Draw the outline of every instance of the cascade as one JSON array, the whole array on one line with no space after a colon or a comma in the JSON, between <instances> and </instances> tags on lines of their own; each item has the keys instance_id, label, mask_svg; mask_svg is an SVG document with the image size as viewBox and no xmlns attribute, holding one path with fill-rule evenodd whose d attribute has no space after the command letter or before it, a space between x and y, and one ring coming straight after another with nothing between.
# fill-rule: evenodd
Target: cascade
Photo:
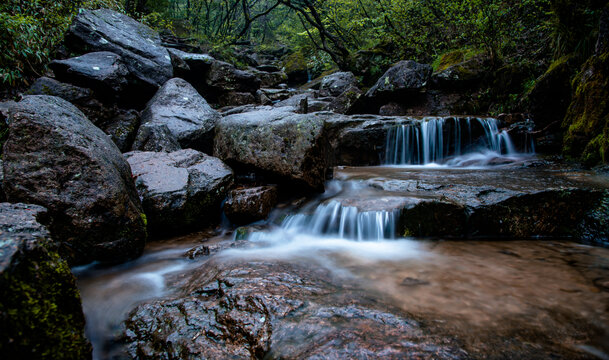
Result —
<instances>
[{"instance_id":1,"label":"cascade","mask_svg":"<svg viewBox=\"0 0 609 360\"><path fill-rule=\"evenodd\" d=\"M346 206L337 201L329 201L331 202L319 204L312 214L300 213L287 216L283 221L281 225L282 230L293 233L304 234L318 236L330 236L345 239L361 241L368 240L386 240L395 238L396 228L397 221L399 217L399 210L387 211L361 211L356 207L350 206Z\"/></svg>"},{"instance_id":2,"label":"cascade","mask_svg":"<svg viewBox=\"0 0 609 360\"><path fill-rule=\"evenodd\" d=\"M468 154L491 152L497 155L517 155L518 153L509 135L505 130L499 131L496 119L488 118L426 118L415 123L397 126L389 130L386 145L386 156L385 163L389 165L420 165L434 163L443 163L450 157Z\"/></svg>"}]
</instances>

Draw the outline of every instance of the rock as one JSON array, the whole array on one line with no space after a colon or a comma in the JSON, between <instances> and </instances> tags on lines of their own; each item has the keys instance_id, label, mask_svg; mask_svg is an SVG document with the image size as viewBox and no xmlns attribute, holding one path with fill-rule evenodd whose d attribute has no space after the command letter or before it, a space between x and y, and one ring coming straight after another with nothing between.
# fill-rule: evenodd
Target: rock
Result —
<instances>
[{"instance_id":1,"label":"rock","mask_svg":"<svg viewBox=\"0 0 609 360\"><path fill-rule=\"evenodd\" d=\"M3 164L5 180L4 189L9 201L39 204L47 208L54 221L50 229L55 239L60 242L60 254L74 264L83 264L94 260L115 262L132 258L141 254L146 238L145 223L140 201L133 182L129 166L116 146L109 137L87 120L83 114L71 104L60 98L47 96L25 96L22 101L9 108L9 134L4 147Z\"/></svg>"},{"instance_id":2,"label":"rock","mask_svg":"<svg viewBox=\"0 0 609 360\"><path fill-rule=\"evenodd\" d=\"M328 106L327 110L332 111L336 113L343 114L349 114L354 113L354 111L357 107L358 101L364 93L360 89L355 86L349 86L345 91L335 98Z\"/></svg>"},{"instance_id":3,"label":"rock","mask_svg":"<svg viewBox=\"0 0 609 360\"><path fill-rule=\"evenodd\" d=\"M421 325L400 311L387 306L381 307L353 292L335 285L327 271L306 264L263 261L229 262L219 263L213 260L198 269L186 287L181 297L144 304L134 310L126 322L126 340L129 354L134 357L151 358L160 352L186 359L217 358L249 359L254 358L311 359L328 358L373 358L396 359L409 358L432 359L464 359L468 357L450 337L437 338L422 330Z\"/></svg>"},{"instance_id":4,"label":"rock","mask_svg":"<svg viewBox=\"0 0 609 360\"><path fill-rule=\"evenodd\" d=\"M432 75L432 81L435 88L449 89L454 88L458 89L475 86L479 84L489 72L488 59L485 55L474 55L469 57L460 50L457 50L444 55L440 61L439 69Z\"/></svg>"},{"instance_id":5,"label":"rock","mask_svg":"<svg viewBox=\"0 0 609 360\"><path fill-rule=\"evenodd\" d=\"M220 214L220 206L233 182L233 171L220 160L191 149L187 149L168 153L142 152L133 152L124 154L131 166L147 218L150 231L156 235L174 231L184 231L197 227L208 225L218 219Z\"/></svg>"},{"instance_id":6,"label":"rock","mask_svg":"<svg viewBox=\"0 0 609 360\"><path fill-rule=\"evenodd\" d=\"M371 98L385 96L397 96L424 88L429 82L432 71L431 65L421 64L410 60L408 61L400 61L386 72L366 94L367 97Z\"/></svg>"},{"instance_id":7,"label":"rock","mask_svg":"<svg viewBox=\"0 0 609 360\"><path fill-rule=\"evenodd\" d=\"M259 89L273 102L279 102L283 100L285 100L297 94L298 93L296 90L284 88L273 89L269 89L263 88L264 89Z\"/></svg>"},{"instance_id":8,"label":"rock","mask_svg":"<svg viewBox=\"0 0 609 360\"><path fill-rule=\"evenodd\" d=\"M258 104L265 105L270 105L272 104L272 100L266 95L264 91L260 89L256 93L256 101Z\"/></svg>"},{"instance_id":9,"label":"rock","mask_svg":"<svg viewBox=\"0 0 609 360\"><path fill-rule=\"evenodd\" d=\"M352 87L357 87L358 81L354 74L350 72L337 72L330 75L324 77L322 81L319 89L322 96L331 96L336 97L342 94L347 88Z\"/></svg>"},{"instance_id":10,"label":"rock","mask_svg":"<svg viewBox=\"0 0 609 360\"><path fill-rule=\"evenodd\" d=\"M186 80L202 94L208 95L209 90L205 81L206 75L211 68L212 64L215 60L213 57L207 54L198 54L185 52L177 49L168 49L171 56L174 67L175 76Z\"/></svg>"},{"instance_id":11,"label":"rock","mask_svg":"<svg viewBox=\"0 0 609 360\"><path fill-rule=\"evenodd\" d=\"M599 23L599 32L597 40L595 49L595 53L598 55L609 52L609 5L605 5L605 6L601 12Z\"/></svg>"},{"instance_id":12,"label":"rock","mask_svg":"<svg viewBox=\"0 0 609 360\"><path fill-rule=\"evenodd\" d=\"M228 92L228 93L221 95L218 100L218 104L223 107L228 106L240 106L249 104L253 104L257 103L256 98L252 93L246 92Z\"/></svg>"},{"instance_id":13,"label":"rock","mask_svg":"<svg viewBox=\"0 0 609 360\"><path fill-rule=\"evenodd\" d=\"M1 171L2 167L3 169L3 164L2 160L0 160L0 202L6 202L6 195L4 191L3 185L4 181L4 176L3 171Z\"/></svg>"},{"instance_id":14,"label":"rock","mask_svg":"<svg viewBox=\"0 0 609 360\"><path fill-rule=\"evenodd\" d=\"M379 111L379 115L384 116L400 116L405 115L407 111L404 107L397 103L393 102L387 104L382 106Z\"/></svg>"},{"instance_id":15,"label":"rock","mask_svg":"<svg viewBox=\"0 0 609 360\"><path fill-rule=\"evenodd\" d=\"M572 83L574 87L574 95L568 108L562 125L566 132L563 139L563 153L569 157L576 158L590 166L603 163L609 163L609 48L604 53L592 55L586 62ZM603 18L602 26L606 26L607 19ZM603 12L605 17L609 11L606 7Z\"/></svg>"},{"instance_id":16,"label":"rock","mask_svg":"<svg viewBox=\"0 0 609 360\"><path fill-rule=\"evenodd\" d=\"M109 51L120 55L131 74L146 86L147 93L154 91L173 76L173 69L170 56L166 49L162 47L159 34L148 27L123 14L107 9L83 10L75 17L67 35L66 44L77 50L85 49L89 51Z\"/></svg>"},{"instance_id":17,"label":"rock","mask_svg":"<svg viewBox=\"0 0 609 360\"><path fill-rule=\"evenodd\" d=\"M76 105L87 101L91 99L93 95L92 90L65 83L60 82L54 79L46 77L41 77L36 80L25 93L27 95L46 95L59 97Z\"/></svg>"},{"instance_id":18,"label":"rock","mask_svg":"<svg viewBox=\"0 0 609 360\"><path fill-rule=\"evenodd\" d=\"M281 70L278 66L270 64L264 64L256 67L256 69L260 71L265 72L271 73L280 72Z\"/></svg>"},{"instance_id":19,"label":"rock","mask_svg":"<svg viewBox=\"0 0 609 360\"><path fill-rule=\"evenodd\" d=\"M267 186L262 187L248 188L232 190L224 206L224 210L228 218L235 224L247 224L256 221L265 219L277 203L277 187Z\"/></svg>"},{"instance_id":20,"label":"rock","mask_svg":"<svg viewBox=\"0 0 609 360\"><path fill-rule=\"evenodd\" d=\"M120 56L111 52L103 51L105 52L95 52L64 60L54 60L49 65L59 80L81 86L90 88L94 90L101 96L108 99L117 99L127 85L127 76L129 73L127 68L123 63Z\"/></svg>"},{"instance_id":21,"label":"rock","mask_svg":"<svg viewBox=\"0 0 609 360\"><path fill-rule=\"evenodd\" d=\"M220 117L219 113L212 109L204 98L189 84L185 80L174 78L165 83L155 96L150 100L142 114L142 124L152 125L138 131L137 141L134 145L133 150L146 150L140 147L142 143L151 144L150 136L146 137L147 132L158 133L160 128L163 135L164 129L156 125L164 125L168 128L170 133L178 142L182 148L190 148L208 153L212 151L214 128L216 123ZM165 136L155 135L157 139L163 139ZM148 141L141 141L147 137Z\"/></svg>"},{"instance_id":22,"label":"rock","mask_svg":"<svg viewBox=\"0 0 609 360\"><path fill-rule=\"evenodd\" d=\"M134 110L121 110L109 123L104 126L103 130L110 136L112 140L117 146L121 152L129 152L136 137L140 123L140 117L138 112Z\"/></svg>"},{"instance_id":23,"label":"rock","mask_svg":"<svg viewBox=\"0 0 609 360\"><path fill-rule=\"evenodd\" d=\"M295 114L287 108L264 110L232 115L222 118L216 127L214 155L231 164L253 168L274 177L278 177L283 181L292 181L310 188L321 190L325 181L327 168L326 153L326 140L324 132L324 122L327 115L319 114Z\"/></svg>"},{"instance_id":24,"label":"rock","mask_svg":"<svg viewBox=\"0 0 609 360\"><path fill-rule=\"evenodd\" d=\"M44 207L33 205L0 203L0 299L0 334L0 346L3 358L8 359L84 359L91 358L92 348L84 333L85 319L82 311L80 295L75 280L66 261L59 257L56 247L47 230L40 222L48 222L48 215Z\"/></svg>"},{"instance_id":25,"label":"rock","mask_svg":"<svg viewBox=\"0 0 609 360\"><path fill-rule=\"evenodd\" d=\"M206 77L206 84L215 91L232 92L246 92L255 93L260 87L260 80L253 74L236 68L231 64L216 60L213 61L210 69Z\"/></svg>"},{"instance_id":26,"label":"rock","mask_svg":"<svg viewBox=\"0 0 609 360\"><path fill-rule=\"evenodd\" d=\"M525 96L526 108L535 122L538 130L542 130L554 122L560 122L564 118L571 99L571 78L575 71L573 59L567 56L558 60L551 65L547 71L536 80L534 85L531 89Z\"/></svg>"},{"instance_id":27,"label":"rock","mask_svg":"<svg viewBox=\"0 0 609 360\"><path fill-rule=\"evenodd\" d=\"M329 102L319 100L315 98L313 93L307 92L308 93L294 95L289 98L279 102L273 106L278 108L285 107L292 107L296 109L300 109L302 101L305 99L307 100L307 112L314 112L323 111L327 109Z\"/></svg>"},{"instance_id":28,"label":"rock","mask_svg":"<svg viewBox=\"0 0 609 360\"><path fill-rule=\"evenodd\" d=\"M173 75L180 78L187 79L190 73L191 69L187 62L184 59L178 52L182 51L175 49L167 48L168 52L169 52L173 69Z\"/></svg>"},{"instance_id":29,"label":"rock","mask_svg":"<svg viewBox=\"0 0 609 360\"><path fill-rule=\"evenodd\" d=\"M283 72L279 70L272 72L268 72L253 68L250 68L249 71L261 80L261 87L266 88L273 88L283 83L287 82L288 76Z\"/></svg>"},{"instance_id":30,"label":"rock","mask_svg":"<svg viewBox=\"0 0 609 360\"><path fill-rule=\"evenodd\" d=\"M306 59L304 57L300 52L290 54L283 59L283 65L282 70L287 74L288 78L288 83L293 85L296 84L302 84L306 83L309 79L309 71Z\"/></svg>"},{"instance_id":31,"label":"rock","mask_svg":"<svg viewBox=\"0 0 609 360\"><path fill-rule=\"evenodd\" d=\"M131 148L132 151L170 152L176 151L182 149L177 139L166 124L152 123L141 124L138 130L135 139Z\"/></svg>"}]
</instances>

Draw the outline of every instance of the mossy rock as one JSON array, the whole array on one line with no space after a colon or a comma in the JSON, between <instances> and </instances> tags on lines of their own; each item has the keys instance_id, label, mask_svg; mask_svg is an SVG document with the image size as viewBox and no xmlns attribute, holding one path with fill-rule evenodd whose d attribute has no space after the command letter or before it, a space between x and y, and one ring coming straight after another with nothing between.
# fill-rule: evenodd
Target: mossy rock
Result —
<instances>
[{"instance_id":1,"label":"mossy rock","mask_svg":"<svg viewBox=\"0 0 609 360\"><path fill-rule=\"evenodd\" d=\"M304 55L300 52L296 52L286 56L283 60L283 68L284 72L288 75L288 81L292 83L296 82L300 82L305 83L308 79L308 66L307 61Z\"/></svg>"},{"instance_id":2,"label":"mossy rock","mask_svg":"<svg viewBox=\"0 0 609 360\"><path fill-rule=\"evenodd\" d=\"M572 158L576 158L591 166L601 163L609 163L609 51L599 55L594 55L585 63L582 69L573 82L573 86L576 90L563 122L563 127L566 131L563 142L563 153Z\"/></svg>"},{"instance_id":3,"label":"mossy rock","mask_svg":"<svg viewBox=\"0 0 609 360\"><path fill-rule=\"evenodd\" d=\"M479 56L483 54L483 52L479 50L475 49L469 49L466 48L462 49L452 50L443 54L436 58L432 65L434 72L437 72L445 70L452 66L465 62Z\"/></svg>"},{"instance_id":4,"label":"mossy rock","mask_svg":"<svg viewBox=\"0 0 609 360\"><path fill-rule=\"evenodd\" d=\"M91 359L91 347L84 335L85 321L81 306L81 301L75 279L66 261L60 258L46 228L39 223L37 218L47 218L46 211L43 207L33 205L1 203L0 208L0 335L0 351L3 359Z\"/></svg>"}]
</instances>

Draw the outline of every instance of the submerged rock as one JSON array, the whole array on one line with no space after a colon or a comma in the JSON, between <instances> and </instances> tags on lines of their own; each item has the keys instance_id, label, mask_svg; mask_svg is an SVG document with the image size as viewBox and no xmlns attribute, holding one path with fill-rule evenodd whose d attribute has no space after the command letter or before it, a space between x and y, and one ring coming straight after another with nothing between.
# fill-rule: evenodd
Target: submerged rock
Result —
<instances>
[{"instance_id":1,"label":"submerged rock","mask_svg":"<svg viewBox=\"0 0 609 360\"><path fill-rule=\"evenodd\" d=\"M467 358L467 354L457 346L455 341L447 337L440 339L426 334L418 323L396 309L376 308L374 304L333 284L329 274L320 268L291 263L254 261L242 263L229 262L219 263L213 261L199 268L185 289L185 296L142 305L133 311L126 323L126 339L129 355L145 359L154 358L160 351L183 359L222 358L248 359L255 358L357 358L361 357L395 359L410 357L424 359L442 358L457 359Z\"/></svg>"},{"instance_id":2,"label":"submerged rock","mask_svg":"<svg viewBox=\"0 0 609 360\"><path fill-rule=\"evenodd\" d=\"M145 243L146 233L141 204L132 179L130 168L117 147L106 134L92 124L77 108L60 98L47 96L25 96L21 102L13 104L9 109L9 133L4 148L4 188L9 201L32 203L45 206L54 220L50 229L54 237L60 244L60 253L76 265L95 260L115 262L132 258L140 254Z\"/></svg>"},{"instance_id":3,"label":"submerged rock","mask_svg":"<svg viewBox=\"0 0 609 360\"><path fill-rule=\"evenodd\" d=\"M57 253L57 249L46 228L40 223L49 221L46 208L34 205L0 203L0 319L0 347L4 359L91 359L91 345L84 335L85 319L82 312L80 295L74 278L67 263Z\"/></svg>"},{"instance_id":4,"label":"submerged rock","mask_svg":"<svg viewBox=\"0 0 609 360\"><path fill-rule=\"evenodd\" d=\"M155 234L164 233L171 231L182 231L210 224L220 218L220 205L233 183L233 174L230 168L220 160L191 149L187 149L168 153L142 152L132 152L125 155L131 167L147 218L150 231Z\"/></svg>"},{"instance_id":5,"label":"submerged rock","mask_svg":"<svg viewBox=\"0 0 609 360\"><path fill-rule=\"evenodd\" d=\"M169 152L175 149L159 144L155 146L151 143L154 139L159 140L166 137L162 134L165 130L164 125L182 148L190 148L208 153L212 152L214 128L220 116L218 112L212 109L204 98L188 83L184 79L175 78L168 81L149 102L142 114L142 123L149 126L141 128L138 134L133 150L152 150L161 149ZM148 148L144 148L142 144L147 144ZM154 134L160 130L161 134Z\"/></svg>"},{"instance_id":6,"label":"submerged rock","mask_svg":"<svg viewBox=\"0 0 609 360\"><path fill-rule=\"evenodd\" d=\"M295 114L288 108L281 109L262 110L231 115L220 120L216 128L214 155L231 164L254 169L283 181L291 181L309 188L321 190L325 181L328 166L326 140L324 130L324 123L327 116L320 113L316 114Z\"/></svg>"},{"instance_id":7,"label":"submerged rock","mask_svg":"<svg viewBox=\"0 0 609 360\"><path fill-rule=\"evenodd\" d=\"M265 219L277 203L277 188L272 186L263 186L261 187L237 189L230 192L229 196L224 206L224 210L228 218L235 224L245 224Z\"/></svg>"}]
</instances>

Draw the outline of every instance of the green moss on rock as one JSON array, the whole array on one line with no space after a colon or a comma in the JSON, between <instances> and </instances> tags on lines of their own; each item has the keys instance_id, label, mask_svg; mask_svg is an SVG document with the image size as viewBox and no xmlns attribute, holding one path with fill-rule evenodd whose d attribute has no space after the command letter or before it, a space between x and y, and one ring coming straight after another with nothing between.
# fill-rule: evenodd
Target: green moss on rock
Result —
<instances>
[{"instance_id":1,"label":"green moss on rock","mask_svg":"<svg viewBox=\"0 0 609 360\"><path fill-rule=\"evenodd\" d=\"M562 125L566 130L563 143L563 151L565 155L583 161L590 166L600 163L607 163L609 158L609 51L603 54L592 56L584 65L581 71L574 80L575 93Z\"/></svg>"}]
</instances>

